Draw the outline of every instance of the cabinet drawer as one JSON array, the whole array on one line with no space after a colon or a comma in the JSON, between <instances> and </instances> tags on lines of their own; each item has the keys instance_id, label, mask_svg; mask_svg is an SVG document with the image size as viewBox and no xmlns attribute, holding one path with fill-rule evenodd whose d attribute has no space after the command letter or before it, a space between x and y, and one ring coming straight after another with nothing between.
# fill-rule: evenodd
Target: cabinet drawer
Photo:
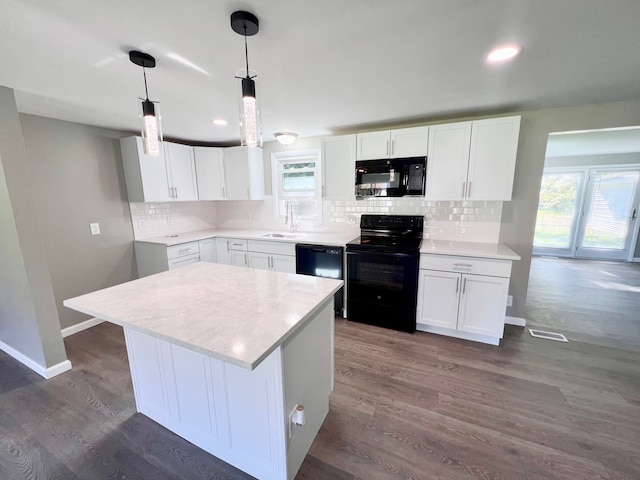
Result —
<instances>
[{"instance_id":1,"label":"cabinet drawer","mask_svg":"<svg viewBox=\"0 0 640 480\"><path fill-rule=\"evenodd\" d=\"M459 257L439 255L426 255L422 254L420 260L420 268L425 269L445 271L483 275L509 278L511 271L511 260L500 260L471 257Z\"/></svg>"},{"instance_id":2,"label":"cabinet drawer","mask_svg":"<svg viewBox=\"0 0 640 480\"><path fill-rule=\"evenodd\" d=\"M188 243L180 244L167 247L167 259L170 260L181 257L193 254L199 254L199 246L198 242L190 242Z\"/></svg>"},{"instance_id":3,"label":"cabinet drawer","mask_svg":"<svg viewBox=\"0 0 640 480\"><path fill-rule=\"evenodd\" d=\"M295 256L295 243L289 242L282 242L258 240L248 240L248 250L252 252L257 252L270 254L274 254Z\"/></svg>"},{"instance_id":4,"label":"cabinet drawer","mask_svg":"<svg viewBox=\"0 0 640 480\"><path fill-rule=\"evenodd\" d=\"M168 266L169 270L199 262L200 260L199 253L196 253L189 255L175 258L168 261Z\"/></svg>"},{"instance_id":5,"label":"cabinet drawer","mask_svg":"<svg viewBox=\"0 0 640 480\"><path fill-rule=\"evenodd\" d=\"M243 239L229 239L228 242L228 246L229 250L234 250L247 251L247 240Z\"/></svg>"}]
</instances>

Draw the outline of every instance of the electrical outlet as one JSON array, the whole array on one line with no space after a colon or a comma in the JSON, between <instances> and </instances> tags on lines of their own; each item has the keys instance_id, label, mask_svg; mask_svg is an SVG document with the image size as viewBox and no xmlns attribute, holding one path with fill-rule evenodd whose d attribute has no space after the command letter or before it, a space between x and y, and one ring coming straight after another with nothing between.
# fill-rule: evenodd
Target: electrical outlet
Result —
<instances>
[{"instance_id":1,"label":"electrical outlet","mask_svg":"<svg viewBox=\"0 0 640 480\"><path fill-rule=\"evenodd\" d=\"M513 302L513 297L512 295L508 295L507 300L507 306L512 306Z\"/></svg>"},{"instance_id":2,"label":"electrical outlet","mask_svg":"<svg viewBox=\"0 0 640 480\"><path fill-rule=\"evenodd\" d=\"M145 225L145 220L141 218L137 220L138 228L143 229Z\"/></svg>"},{"instance_id":3,"label":"electrical outlet","mask_svg":"<svg viewBox=\"0 0 640 480\"><path fill-rule=\"evenodd\" d=\"M172 216L168 216L167 219L167 224L173 224L173 218Z\"/></svg>"},{"instance_id":4,"label":"electrical outlet","mask_svg":"<svg viewBox=\"0 0 640 480\"><path fill-rule=\"evenodd\" d=\"M90 227L91 235L98 235L101 233L99 223L90 223Z\"/></svg>"}]
</instances>

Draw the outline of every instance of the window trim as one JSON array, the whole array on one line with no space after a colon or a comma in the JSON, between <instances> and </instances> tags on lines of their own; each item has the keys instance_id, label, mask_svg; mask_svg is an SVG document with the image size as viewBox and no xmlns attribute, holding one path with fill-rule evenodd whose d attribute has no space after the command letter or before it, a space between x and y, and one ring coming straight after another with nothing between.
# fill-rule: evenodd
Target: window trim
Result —
<instances>
[{"instance_id":1,"label":"window trim","mask_svg":"<svg viewBox=\"0 0 640 480\"><path fill-rule=\"evenodd\" d=\"M283 222L285 217L280 211L280 202L285 198L281 186L281 170L280 166L284 163L296 161L296 162L303 161L305 157L316 164L314 179L316 189L314 197L307 197L308 199L315 198L318 206L317 210L318 214L317 218L309 218L301 217L300 222L316 225L323 225L323 210L322 206L323 202L322 188L323 184L322 175L322 157L320 148L300 150L275 152L271 154L271 165L273 208L274 218L276 222Z\"/></svg>"}]
</instances>

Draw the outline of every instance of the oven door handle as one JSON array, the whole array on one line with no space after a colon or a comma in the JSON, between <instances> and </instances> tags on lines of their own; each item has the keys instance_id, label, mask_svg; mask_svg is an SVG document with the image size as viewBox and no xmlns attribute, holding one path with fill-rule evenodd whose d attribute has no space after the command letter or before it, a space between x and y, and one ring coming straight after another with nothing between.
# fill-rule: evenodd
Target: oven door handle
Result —
<instances>
[{"instance_id":1,"label":"oven door handle","mask_svg":"<svg viewBox=\"0 0 640 480\"><path fill-rule=\"evenodd\" d=\"M409 253L389 252L375 251L369 250L371 251L347 251L347 255L387 255L392 256L398 258L398 257L409 258L414 258L418 259L419 255Z\"/></svg>"}]
</instances>

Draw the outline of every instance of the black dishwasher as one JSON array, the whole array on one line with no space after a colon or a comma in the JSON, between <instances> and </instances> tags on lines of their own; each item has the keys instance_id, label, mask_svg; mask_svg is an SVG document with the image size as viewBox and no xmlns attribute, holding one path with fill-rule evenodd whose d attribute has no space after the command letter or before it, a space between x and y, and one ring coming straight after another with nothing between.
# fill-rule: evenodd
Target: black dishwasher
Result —
<instances>
[{"instance_id":1,"label":"black dishwasher","mask_svg":"<svg viewBox=\"0 0 640 480\"><path fill-rule=\"evenodd\" d=\"M344 280L344 248L340 247L309 244L296 244L296 273L306 275ZM343 316L344 292L344 288L342 288L335 294L334 301L334 307L337 314Z\"/></svg>"}]
</instances>

